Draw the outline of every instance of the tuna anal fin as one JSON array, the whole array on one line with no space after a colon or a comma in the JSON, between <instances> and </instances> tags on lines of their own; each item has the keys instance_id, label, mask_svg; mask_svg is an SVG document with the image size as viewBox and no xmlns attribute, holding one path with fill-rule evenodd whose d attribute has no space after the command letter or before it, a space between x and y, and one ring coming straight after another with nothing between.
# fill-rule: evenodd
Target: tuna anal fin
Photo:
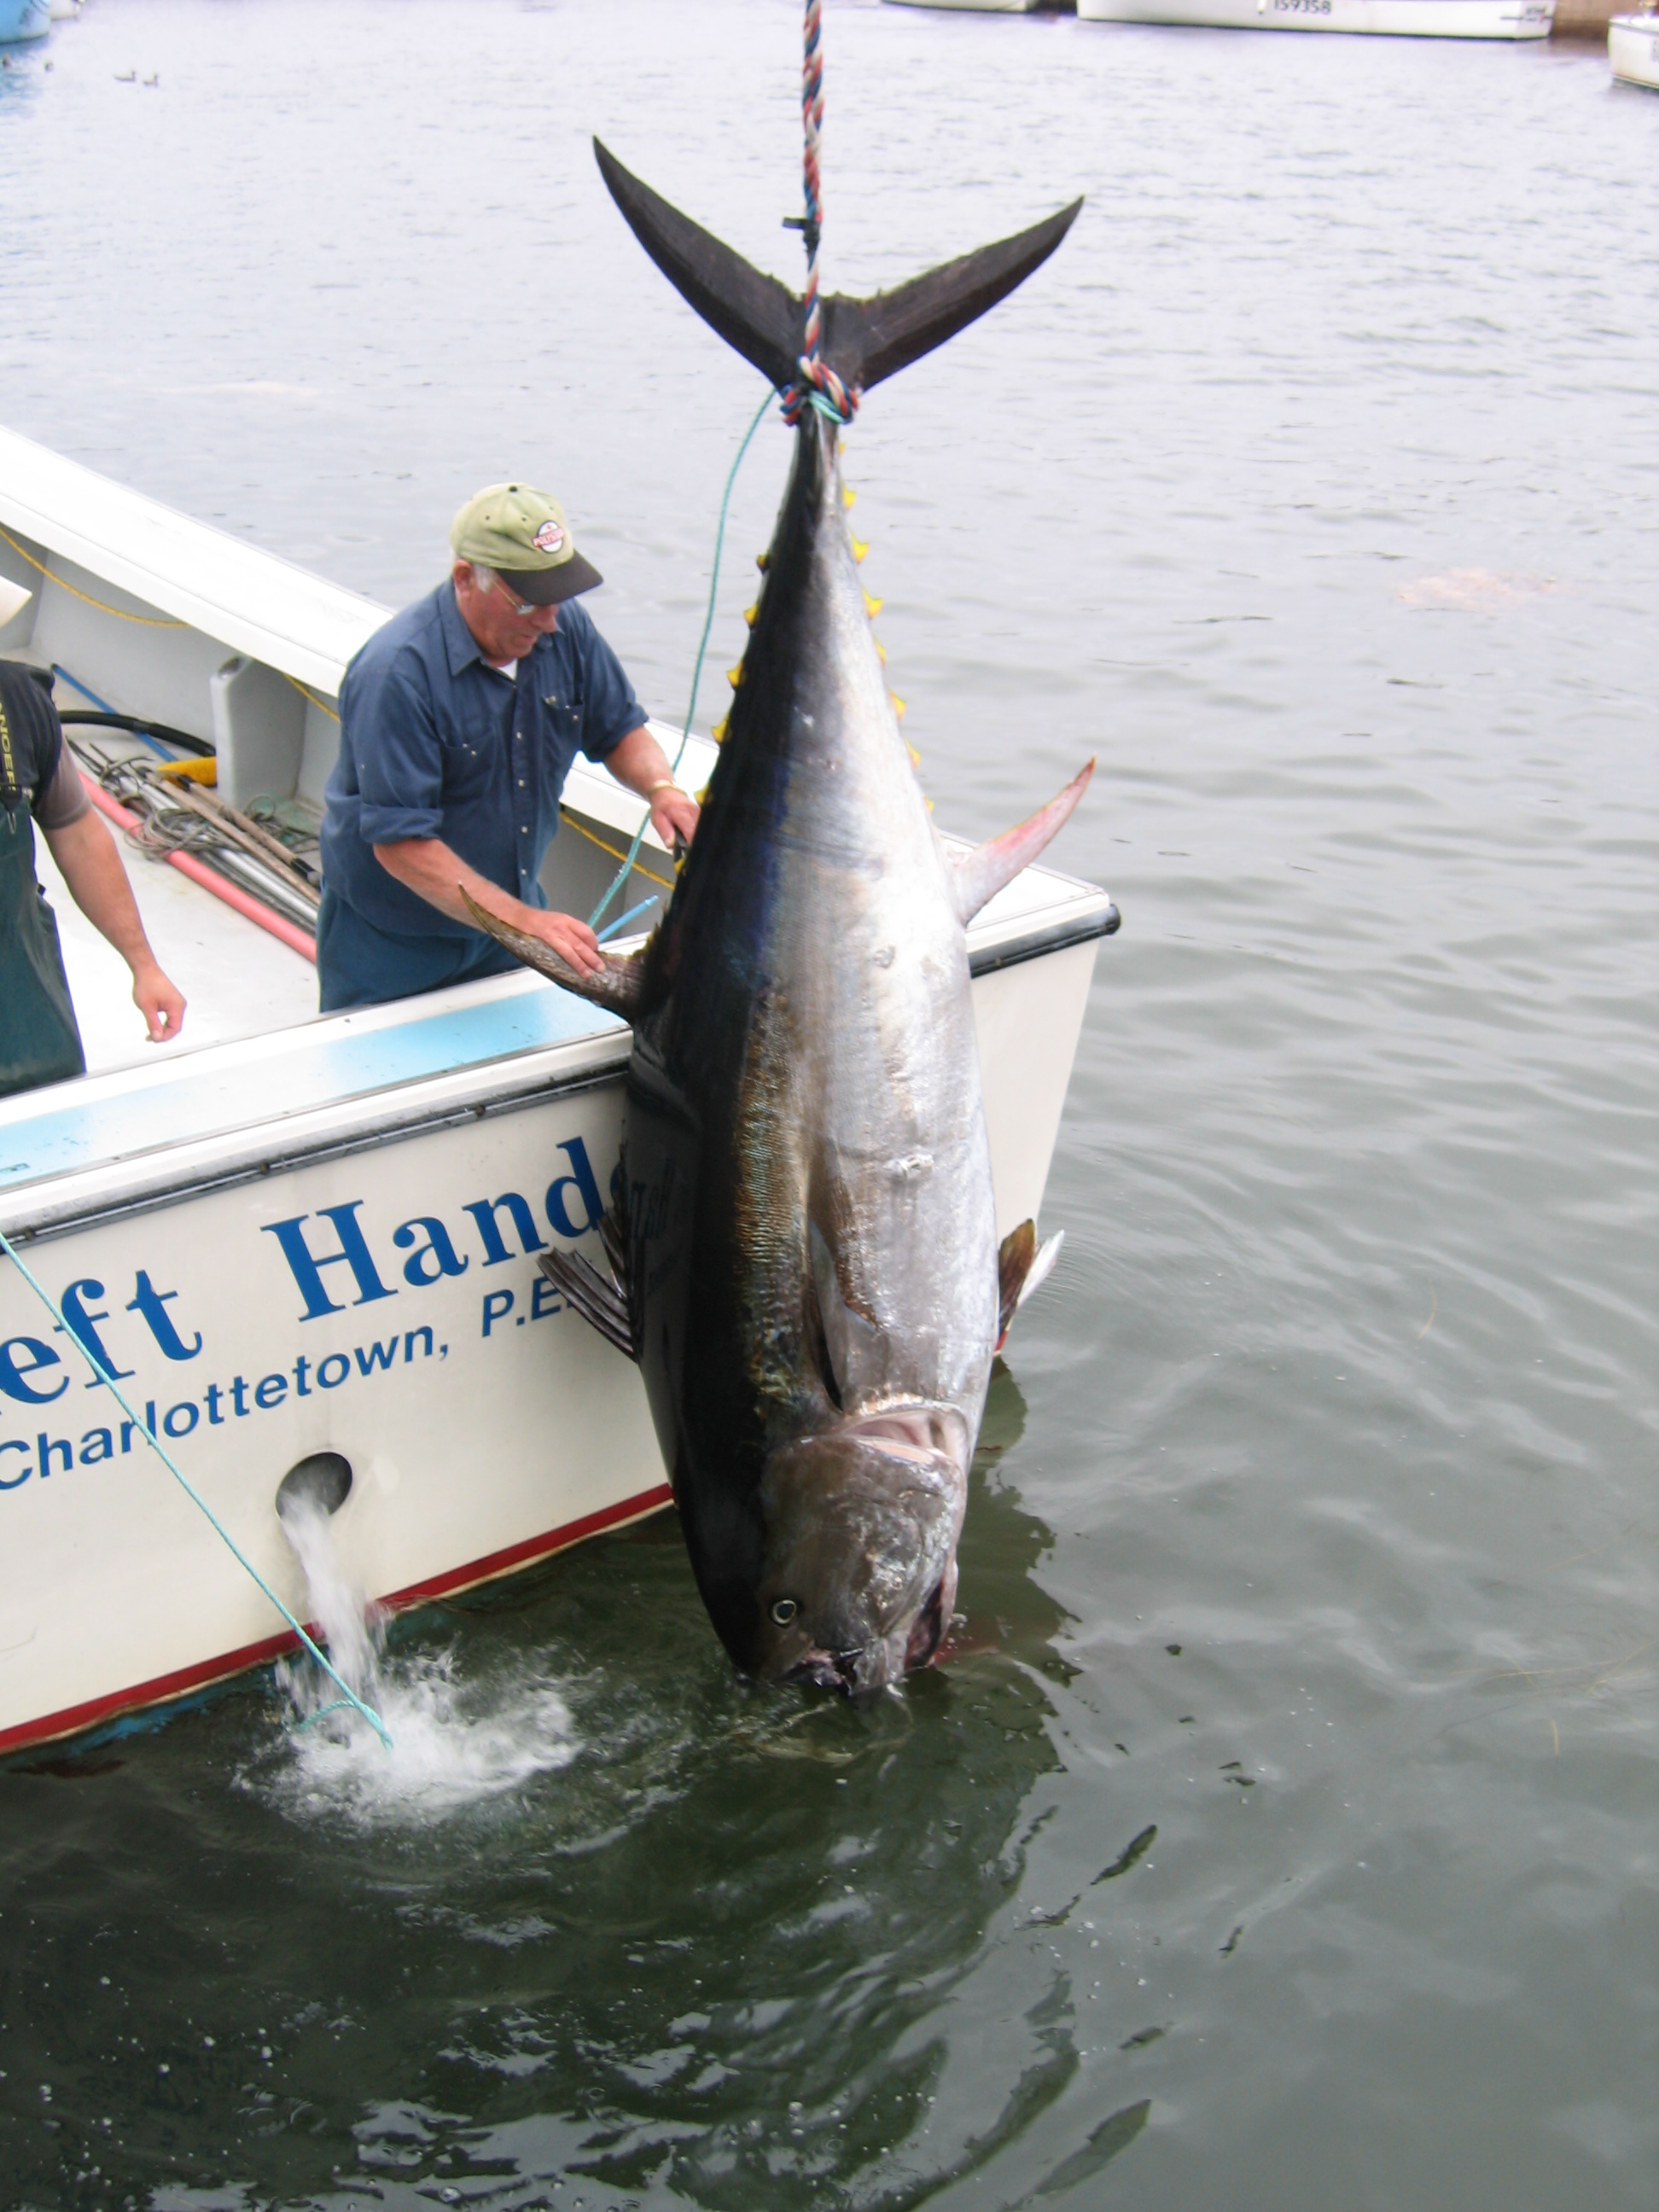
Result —
<instances>
[{"instance_id":1,"label":"tuna anal fin","mask_svg":"<svg viewBox=\"0 0 1659 2212\"><path fill-rule=\"evenodd\" d=\"M461 884L457 886L476 926L526 964L574 994L599 1005L632 1023L645 1011L646 947L625 957L604 952L605 967L599 975L584 975L573 967L543 940L523 931L478 904Z\"/></svg>"},{"instance_id":2,"label":"tuna anal fin","mask_svg":"<svg viewBox=\"0 0 1659 2212\"><path fill-rule=\"evenodd\" d=\"M1038 1247L1035 1223L1028 1218L1004 1239L999 1254L999 1351L1003 1347L1015 1311L1032 1295L1051 1273L1064 1241L1063 1230Z\"/></svg>"},{"instance_id":3,"label":"tuna anal fin","mask_svg":"<svg viewBox=\"0 0 1659 2212\"><path fill-rule=\"evenodd\" d=\"M631 1359L638 1358L625 1297L615 1283L606 1281L580 1254L559 1250L541 1254L538 1263L541 1272L553 1284L569 1305L617 1349Z\"/></svg>"},{"instance_id":4,"label":"tuna anal fin","mask_svg":"<svg viewBox=\"0 0 1659 2212\"><path fill-rule=\"evenodd\" d=\"M1051 801L1026 821L966 855L954 865L952 878L958 917L964 925L994 896L1042 854L1073 811L1091 778L1096 763L1092 757L1081 772Z\"/></svg>"}]
</instances>

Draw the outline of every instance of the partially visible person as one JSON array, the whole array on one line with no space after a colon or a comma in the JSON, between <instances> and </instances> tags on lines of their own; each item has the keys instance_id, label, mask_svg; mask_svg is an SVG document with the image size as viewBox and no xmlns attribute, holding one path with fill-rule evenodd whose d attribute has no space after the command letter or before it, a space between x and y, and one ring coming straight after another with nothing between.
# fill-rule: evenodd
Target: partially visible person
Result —
<instances>
[{"instance_id":1,"label":"partially visible person","mask_svg":"<svg viewBox=\"0 0 1659 2212\"><path fill-rule=\"evenodd\" d=\"M483 489L460 510L451 530L453 568L436 589L390 620L355 655L341 687L341 753L326 785L317 956L323 1012L383 1002L516 969L518 962L471 921L459 891L554 949L581 974L603 966L594 931L580 918L550 911L538 877L559 823L560 793L579 750L648 802L653 827L669 847L696 834L699 808L675 778L617 657L575 599L603 580L576 549L561 507L545 494L514 483Z\"/></svg>"},{"instance_id":2,"label":"partially visible person","mask_svg":"<svg viewBox=\"0 0 1659 2212\"><path fill-rule=\"evenodd\" d=\"M53 915L36 874L33 830L37 823L78 908L125 961L133 976L132 998L146 1022L150 1042L171 1042L181 1030L186 1000L155 962L119 852L107 825L89 804L51 696L51 675L0 659L0 1096L8 1096L85 1073L85 1060ZM29 596L0 579L0 622L9 618Z\"/></svg>"}]
</instances>

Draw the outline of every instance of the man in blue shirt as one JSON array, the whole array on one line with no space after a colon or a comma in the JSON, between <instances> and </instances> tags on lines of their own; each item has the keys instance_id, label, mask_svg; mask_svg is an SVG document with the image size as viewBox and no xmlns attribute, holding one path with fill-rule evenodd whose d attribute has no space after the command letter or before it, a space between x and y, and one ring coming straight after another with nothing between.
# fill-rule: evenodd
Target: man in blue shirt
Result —
<instances>
[{"instance_id":1,"label":"man in blue shirt","mask_svg":"<svg viewBox=\"0 0 1659 2212\"><path fill-rule=\"evenodd\" d=\"M470 921L460 890L516 927L546 942L581 973L603 967L595 934L583 920L548 910L538 874L558 823L560 793L579 749L650 804L653 824L668 846L695 835L699 809L674 778L619 662L575 598L603 580L576 550L561 507L546 495L520 485L494 485L476 495L454 520L453 573L435 591L390 620L352 659L341 689L341 753L327 783L321 842L324 884L316 943L323 1012L373 1004L512 969L518 963Z\"/></svg>"}]
</instances>

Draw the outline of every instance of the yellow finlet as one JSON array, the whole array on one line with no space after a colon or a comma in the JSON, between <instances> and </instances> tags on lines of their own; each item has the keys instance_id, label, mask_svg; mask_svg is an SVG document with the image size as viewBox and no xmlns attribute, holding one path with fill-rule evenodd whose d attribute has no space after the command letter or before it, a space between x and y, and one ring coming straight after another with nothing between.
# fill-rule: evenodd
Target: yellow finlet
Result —
<instances>
[{"instance_id":1,"label":"yellow finlet","mask_svg":"<svg viewBox=\"0 0 1659 2212\"><path fill-rule=\"evenodd\" d=\"M867 542L861 541L854 534L850 540L855 562L862 563L869 550Z\"/></svg>"},{"instance_id":2,"label":"yellow finlet","mask_svg":"<svg viewBox=\"0 0 1659 2212\"><path fill-rule=\"evenodd\" d=\"M713 726L710 734L714 742L719 744L724 742L727 730L729 718L725 718Z\"/></svg>"},{"instance_id":3,"label":"yellow finlet","mask_svg":"<svg viewBox=\"0 0 1659 2212\"><path fill-rule=\"evenodd\" d=\"M925 797L924 801L926 811L931 815L934 811L934 802L929 798Z\"/></svg>"},{"instance_id":4,"label":"yellow finlet","mask_svg":"<svg viewBox=\"0 0 1659 2212\"><path fill-rule=\"evenodd\" d=\"M755 556L756 568L763 573L766 572L769 564L769 551L763 550Z\"/></svg>"},{"instance_id":5,"label":"yellow finlet","mask_svg":"<svg viewBox=\"0 0 1659 2212\"><path fill-rule=\"evenodd\" d=\"M902 719L906 712L906 703L899 696L890 689L889 696L896 717Z\"/></svg>"},{"instance_id":6,"label":"yellow finlet","mask_svg":"<svg viewBox=\"0 0 1659 2212\"><path fill-rule=\"evenodd\" d=\"M194 757L161 763L155 770L161 777L175 780L185 780L208 787L216 786L216 760L211 757Z\"/></svg>"},{"instance_id":7,"label":"yellow finlet","mask_svg":"<svg viewBox=\"0 0 1659 2212\"><path fill-rule=\"evenodd\" d=\"M881 611L885 602L882 598L873 597L865 588L864 599L867 616L873 621Z\"/></svg>"},{"instance_id":8,"label":"yellow finlet","mask_svg":"<svg viewBox=\"0 0 1659 2212\"><path fill-rule=\"evenodd\" d=\"M758 601L744 611L744 621L751 629L757 619L759 611Z\"/></svg>"},{"instance_id":9,"label":"yellow finlet","mask_svg":"<svg viewBox=\"0 0 1659 2212\"><path fill-rule=\"evenodd\" d=\"M874 641L878 657L884 665L886 664L888 656L884 647L878 639Z\"/></svg>"},{"instance_id":10,"label":"yellow finlet","mask_svg":"<svg viewBox=\"0 0 1659 2212\"><path fill-rule=\"evenodd\" d=\"M727 680L734 690L739 686L743 679L744 671L742 663L727 672Z\"/></svg>"},{"instance_id":11,"label":"yellow finlet","mask_svg":"<svg viewBox=\"0 0 1659 2212\"><path fill-rule=\"evenodd\" d=\"M914 768L919 769L921 764L921 757L918 750L913 745L906 744Z\"/></svg>"},{"instance_id":12,"label":"yellow finlet","mask_svg":"<svg viewBox=\"0 0 1659 2212\"><path fill-rule=\"evenodd\" d=\"M854 489L843 483L842 489L842 499L844 507L849 510L855 503L857 494Z\"/></svg>"}]
</instances>

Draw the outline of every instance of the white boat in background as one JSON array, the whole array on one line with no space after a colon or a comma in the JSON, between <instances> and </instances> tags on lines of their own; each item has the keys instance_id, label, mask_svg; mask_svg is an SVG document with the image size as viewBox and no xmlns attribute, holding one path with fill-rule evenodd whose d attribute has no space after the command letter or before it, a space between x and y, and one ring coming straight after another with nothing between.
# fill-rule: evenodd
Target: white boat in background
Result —
<instances>
[{"instance_id":1,"label":"white boat in background","mask_svg":"<svg viewBox=\"0 0 1659 2212\"><path fill-rule=\"evenodd\" d=\"M1297 32L1314 32L1492 40L1547 39L1553 23L1555 0L1076 0L1080 21Z\"/></svg>"},{"instance_id":2,"label":"white boat in background","mask_svg":"<svg viewBox=\"0 0 1659 2212\"><path fill-rule=\"evenodd\" d=\"M1613 17L1608 27L1608 53L1614 77L1622 82L1659 90L1659 13L1647 12Z\"/></svg>"},{"instance_id":3,"label":"white boat in background","mask_svg":"<svg viewBox=\"0 0 1659 2212\"><path fill-rule=\"evenodd\" d=\"M31 41L46 36L49 31L54 11L51 0L0 0L0 46Z\"/></svg>"},{"instance_id":4,"label":"white boat in background","mask_svg":"<svg viewBox=\"0 0 1659 2212\"><path fill-rule=\"evenodd\" d=\"M620 1021L524 972L353 1014L318 1018L308 936L257 893L258 861L225 852L194 870L128 860L151 941L191 1002L180 1049L145 1048L125 969L63 898L56 902L90 1073L0 1102L0 1224L64 1318L62 1328L0 1255L0 1753L78 1732L267 1661L292 1644L291 1632L143 1441L157 1434L259 1573L299 1613L305 1588L274 1510L279 1483L311 1455L342 1455L351 1479L332 1527L346 1571L382 1604L404 1607L506 1573L670 1502L639 1373L565 1306L535 1264L538 1252L592 1241L617 1158L629 1033ZM213 752L221 798L314 804L334 757L343 665L389 611L0 430L0 574L33 595L0 630L0 653L54 670L62 707L96 700L98 747ZM1039 1212L1100 937L1118 925L1103 890L1031 867L977 916L968 934L1000 1235ZM544 879L556 906L586 912L644 814L643 803L579 759ZM649 832L624 901L669 887L672 862ZM706 782L716 749L694 737L685 779Z\"/></svg>"},{"instance_id":5,"label":"white boat in background","mask_svg":"<svg viewBox=\"0 0 1659 2212\"><path fill-rule=\"evenodd\" d=\"M887 0L890 4L963 12L1006 13L1033 13L1042 3L1042 0Z\"/></svg>"}]
</instances>

